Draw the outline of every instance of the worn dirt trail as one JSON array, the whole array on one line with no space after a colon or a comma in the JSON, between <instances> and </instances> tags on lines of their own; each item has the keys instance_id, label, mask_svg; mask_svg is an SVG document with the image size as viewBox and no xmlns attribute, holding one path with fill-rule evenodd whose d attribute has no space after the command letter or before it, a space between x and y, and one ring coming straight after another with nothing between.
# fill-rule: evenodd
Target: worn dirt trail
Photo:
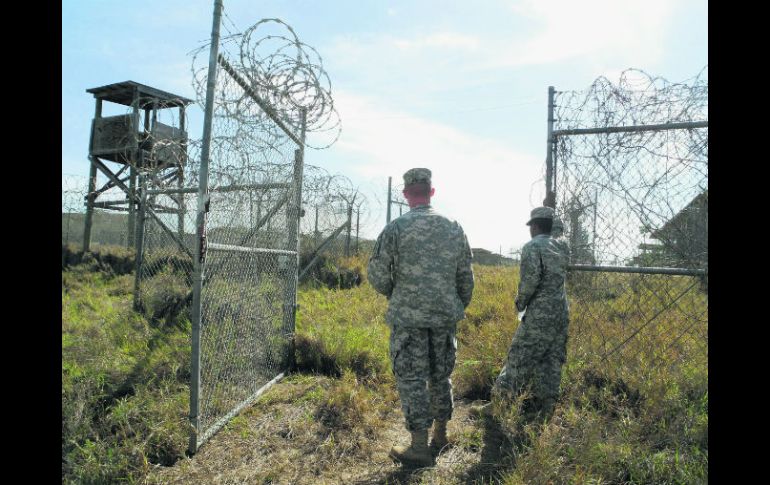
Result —
<instances>
[{"instance_id":1,"label":"worn dirt trail","mask_svg":"<svg viewBox=\"0 0 770 485\"><path fill-rule=\"evenodd\" d=\"M484 443L484 425L468 417L468 410L472 402L456 400L454 415L448 426L449 438L454 444L438 456L435 467L418 470L407 470L389 460L388 453L392 444L409 442L409 433L405 430L401 410L396 408L382 417L376 429L368 433L331 430L318 423L314 413L318 405L310 397L317 387L310 378L304 387L280 382L265 395L266 399L243 413L207 442L194 457L181 460L171 467L155 467L147 477L144 483L185 484L360 484L464 484L493 482L501 462L500 456ZM272 401L269 396L284 396L282 401Z\"/></svg>"}]
</instances>

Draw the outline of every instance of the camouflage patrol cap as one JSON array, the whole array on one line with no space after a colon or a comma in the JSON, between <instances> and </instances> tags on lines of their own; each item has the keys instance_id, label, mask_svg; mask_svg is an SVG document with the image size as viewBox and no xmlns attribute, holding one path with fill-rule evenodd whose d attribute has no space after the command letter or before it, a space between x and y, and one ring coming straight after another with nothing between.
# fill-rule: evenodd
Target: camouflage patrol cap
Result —
<instances>
[{"instance_id":1,"label":"camouflage patrol cap","mask_svg":"<svg viewBox=\"0 0 770 485\"><path fill-rule=\"evenodd\" d=\"M431 171L426 168L413 168L404 173L403 177L405 186L417 183L424 183L431 184Z\"/></svg>"},{"instance_id":2,"label":"camouflage patrol cap","mask_svg":"<svg viewBox=\"0 0 770 485\"><path fill-rule=\"evenodd\" d=\"M531 211L530 220L525 224L529 226L533 219L554 219L554 210L549 207L537 207Z\"/></svg>"}]
</instances>

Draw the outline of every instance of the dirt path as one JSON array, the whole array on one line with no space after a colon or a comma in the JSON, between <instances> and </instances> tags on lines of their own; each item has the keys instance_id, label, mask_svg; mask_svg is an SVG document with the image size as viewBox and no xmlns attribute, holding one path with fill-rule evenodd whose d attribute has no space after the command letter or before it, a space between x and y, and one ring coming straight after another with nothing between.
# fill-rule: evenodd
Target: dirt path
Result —
<instances>
[{"instance_id":1,"label":"dirt path","mask_svg":"<svg viewBox=\"0 0 770 485\"><path fill-rule=\"evenodd\" d=\"M144 483L185 484L338 484L452 484L489 483L494 474L494 465L500 458L483 445L483 425L467 416L471 402L457 401L453 417L448 426L450 440L455 444L438 455L436 467L414 471L406 470L389 460L388 453L393 444L407 444L410 436L405 429L400 409L393 409L380 419L376 428L367 432L356 430L329 430L317 421L318 404L313 398L330 378L307 378L302 384L279 383L254 406L235 419L201 448L194 457L182 460L172 467L155 467ZM483 455L484 461L493 463L492 467L479 465Z\"/></svg>"}]
</instances>

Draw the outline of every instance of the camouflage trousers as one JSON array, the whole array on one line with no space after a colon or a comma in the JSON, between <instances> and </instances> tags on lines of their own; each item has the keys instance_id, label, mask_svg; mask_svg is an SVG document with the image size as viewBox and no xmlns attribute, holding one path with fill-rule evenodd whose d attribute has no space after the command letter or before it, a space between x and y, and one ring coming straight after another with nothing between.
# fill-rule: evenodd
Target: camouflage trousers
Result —
<instances>
[{"instance_id":1,"label":"camouflage trousers","mask_svg":"<svg viewBox=\"0 0 770 485\"><path fill-rule=\"evenodd\" d=\"M517 397L523 390L527 389L531 392L530 408L534 411L543 411L548 414L552 412L559 395L562 367L566 359L566 348L568 336L569 317L565 316L553 318L524 318L513 337L505 364L496 380L492 392L493 396Z\"/></svg>"},{"instance_id":2,"label":"camouflage trousers","mask_svg":"<svg viewBox=\"0 0 770 485\"><path fill-rule=\"evenodd\" d=\"M456 324L448 327L434 328L408 328L397 326L391 327L390 344L390 357L407 429L413 431L428 429L434 420L449 420L452 414L453 406L452 386L450 376L454 367L456 358Z\"/></svg>"}]
</instances>

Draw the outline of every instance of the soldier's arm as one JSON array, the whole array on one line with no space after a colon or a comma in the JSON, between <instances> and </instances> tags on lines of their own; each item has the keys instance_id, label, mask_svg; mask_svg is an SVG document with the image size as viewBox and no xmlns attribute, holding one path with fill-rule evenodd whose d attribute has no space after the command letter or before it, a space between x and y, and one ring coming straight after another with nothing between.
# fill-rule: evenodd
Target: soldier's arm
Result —
<instances>
[{"instance_id":1,"label":"soldier's arm","mask_svg":"<svg viewBox=\"0 0 770 485\"><path fill-rule=\"evenodd\" d=\"M530 245L523 248L520 267L520 280L516 302L517 311L523 311L529 303L540 281L542 272L539 251L536 247Z\"/></svg>"},{"instance_id":2,"label":"soldier's arm","mask_svg":"<svg viewBox=\"0 0 770 485\"><path fill-rule=\"evenodd\" d=\"M367 277L369 282L376 291L390 298L393 290L393 283L392 274L394 259L393 235L387 226L379 236L374 247L368 263L367 272Z\"/></svg>"},{"instance_id":3,"label":"soldier's arm","mask_svg":"<svg viewBox=\"0 0 770 485\"><path fill-rule=\"evenodd\" d=\"M474 287L474 276L472 266L472 251L467 240L467 236L463 233L463 247L462 254L458 262L456 274L456 286L458 295L465 308L470 304Z\"/></svg>"}]
</instances>

